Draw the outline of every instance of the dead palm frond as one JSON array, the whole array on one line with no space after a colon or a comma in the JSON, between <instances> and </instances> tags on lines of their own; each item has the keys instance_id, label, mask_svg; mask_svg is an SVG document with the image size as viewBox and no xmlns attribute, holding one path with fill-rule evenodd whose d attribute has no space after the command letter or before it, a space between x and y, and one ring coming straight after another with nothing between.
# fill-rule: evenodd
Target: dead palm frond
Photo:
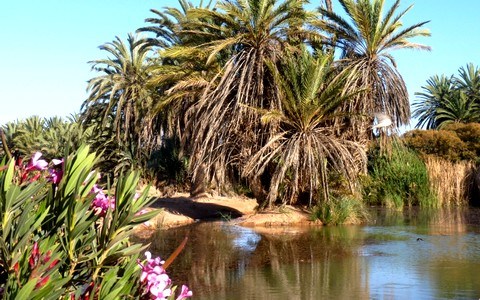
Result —
<instances>
[{"instance_id":1,"label":"dead palm frond","mask_svg":"<svg viewBox=\"0 0 480 300\"><path fill-rule=\"evenodd\" d=\"M359 170L364 169L366 160L364 151L358 143L345 140L336 135L332 123L332 119L341 117L334 114L337 108L353 96L345 94L343 88L345 77L334 74L332 67L332 57L325 55L315 59L305 50L301 56L291 55L282 66L281 71L274 71L275 81L279 88L281 97L282 110L271 110L267 112L261 112L263 122L267 124L274 122L278 128L276 134L271 136L262 148L252 155L245 166L244 175L255 174L260 175L267 171L272 170L271 179L268 196L269 207L280 197L283 203L295 203L301 193L307 193L309 197L309 205L314 201L329 200L329 192L328 173L332 171L343 175L350 185L351 190L355 188L356 177Z\"/></svg>"}]
</instances>

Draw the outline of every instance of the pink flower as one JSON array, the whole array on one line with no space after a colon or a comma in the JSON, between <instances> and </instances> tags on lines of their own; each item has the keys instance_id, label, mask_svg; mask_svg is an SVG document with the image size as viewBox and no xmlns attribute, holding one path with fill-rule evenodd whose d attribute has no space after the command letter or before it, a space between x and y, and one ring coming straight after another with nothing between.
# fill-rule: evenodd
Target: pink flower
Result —
<instances>
[{"instance_id":1,"label":"pink flower","mask_svg":"<svg viewBox=\"0 0 480 300\"><path fill-rule=\"evenodd\" d=\"M181 294L175 299L178 300L182 300L192 296L193 295L192 291L190 291L186 285L182 285L182 287Z\"/></svg>"},{"instance_id":2,"label":"pink flower","mask_svg":"<svg viewBox=\"0 0 480 300\"><path fill-rule=\"evenodd\" d=\"M54 184L58 185L63 177L63 170L54 169L50 169L49 172L50 172L50 176L47 178Z\"/></svg>"},{"instance_id":3,"label":"pink flower","mask_svg":"<svg viewBox=\"0 0 480 300\"><path fill-rule=\"evenodd\" d=\"M153 299L160 300L166 299L172 294L172 290L169 287L171 283L169 276L165 273L161 274L159 274L151 277L150 280L151 285L149 289L150 293L154 296Z\"/></svg>"},{"instance_id":4,"label":"pink flower","mask_svg":"<svg viewBox=\"0 0 480 300\"><path fill-rule=\"evenodd\" d=\"M33 246L32 252L29 259L29 264L31 269L34 269L36 266L40 257L40 254L38 244L36 241Z\"/></svg>"},{"instance_id":5,"label":"pink flower","mask_svg":"<svg viewBox=\"0 0 480 300\"><path fill-rule=\"evenodd\" d=\"M92 188L92 193L96 194L91 206L95 212L95 214L100 216L103 217L106 215L108 209L115 209L115 200L114 198L110 198L104 194L103 190L102 190L96 185L95 184Z\"/></svg>"},{"instance_id":6,"label":"pink flower","mask_svg":"<svg viewBox=\"0 0 480 300\"><path fill-rule=\"evenodd\" d=\"M158 299L156 300L165 299L172 295L171 285L171 281L169 277L162 266L165 262L159 257L154 258L153 260L149 251L145 252L146 260L143 264L140 260L137 261L138 265L142 268L142 273L140 278L141 282L145 284L147 292L150 292L151 299Z\"/></svg>"},{"instance_id":7,"label":"pink flower","mask_svg":"<svg viewBox=\"0 0 480 300\"><path fill-rule=\"evenodd\" d=\"M38 152L36 152L32 158L27 166L26 171L30 171L35 169L41 171L47 169L48 164L45 160L41 160L39 159L42 155L42 153Z\"/></svg>"}]
</instances>

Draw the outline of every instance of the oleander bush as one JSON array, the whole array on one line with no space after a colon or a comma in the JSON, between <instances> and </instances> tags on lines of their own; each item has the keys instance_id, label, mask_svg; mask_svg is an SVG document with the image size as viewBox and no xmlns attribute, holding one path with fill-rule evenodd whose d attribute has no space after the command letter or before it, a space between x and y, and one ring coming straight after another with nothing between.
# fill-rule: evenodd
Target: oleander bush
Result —
<instances>
[{"instance_id":1,"label":"oleander bush","mask_svg":"<svg viewBox=\"0 0 480 300\"><path fill-rule=\"evenodd\" d=\"M131 242L129 238L134 227L152 218L158 212L145 210L151 203L147 189L140 195L135 192L139 179L138 173L132 172L119 177L111 186L103 187L98 184L99 175L93 168L99 157L86 146L81 146L72 154L62 159L43 160L39 151L27 162L19 158L3 159L0 164L0 292L3 299L168 299L174 299L174 290L159 258L153 259L147 251L147 261L143 262L137 259L146 246ZM186 287L182 287L182 293L177 299L182 299L191 295Z\"/></svg>"}]
</instances>

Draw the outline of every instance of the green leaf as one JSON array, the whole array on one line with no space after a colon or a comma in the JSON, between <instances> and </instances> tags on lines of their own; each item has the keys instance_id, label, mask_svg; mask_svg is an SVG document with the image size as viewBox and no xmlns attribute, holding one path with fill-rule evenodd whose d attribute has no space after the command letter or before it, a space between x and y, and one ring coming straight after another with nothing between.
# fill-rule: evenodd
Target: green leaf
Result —
<instances>
[{"instance_id":1,"label":"green leaf","mask_svg":"<svg viewBox=\"0 0 480 300\"><path fill-rule=\"evenodd\" d=\"M13 159L9 161L7 171L4 178L4 192L6 192L10 187L12 183L13 173L14 173L15 159L14 161Z\"/></svg>"},{"instance_id":2,"label":"green leaf","mask_svg":"<svg viewBox=\"0 0 480 300\"><path fill-rule=\"evenodd\" d=\"M32 278L34 279L30 279L20 290L15 298L20 300L24 300L31 299L30 295L34 289L36 284L37 284L37 278Z\"/></svg>"},{"instance_id":3,"label":"green leaf","mask_svg":"<svg viewBox=\"0 0 480 300\"><path fill-rule=\"evenodd\" d=\"M131 224L140 224L152 219L153 218L161 212L160 208L159 210L155 210L147 212L141 215L136 216L131 220Z\"/></svg>"}]
</instances>

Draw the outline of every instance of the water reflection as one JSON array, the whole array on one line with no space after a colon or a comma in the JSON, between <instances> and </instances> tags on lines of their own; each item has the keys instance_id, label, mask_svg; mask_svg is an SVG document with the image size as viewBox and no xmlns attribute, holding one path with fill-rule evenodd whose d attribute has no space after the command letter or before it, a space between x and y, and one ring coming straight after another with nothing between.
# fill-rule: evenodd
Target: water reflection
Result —
<instances>
[{"instance_id":1,"label":"water reflection","mask_svg":"<svg viewBox=\"0 0 480 300\"><path fill-rule=\"evenodd\" d=\"M309 228L288 234L277 234L257 233L250 229L218 223L202 223L171 230L157 232L151 239L152 244L149 250L157 254L169 255L185 236L189 236L187 247L172 265L169 271L177 284L187 283L195 292L195 299L405 299L480 298L480 278L476 272L480 266L480 238L478 230L478 210L466 210L418 211L411 209L404 212L373 211L375 224L368 226Z\"/></svg>"}]
</instances>

